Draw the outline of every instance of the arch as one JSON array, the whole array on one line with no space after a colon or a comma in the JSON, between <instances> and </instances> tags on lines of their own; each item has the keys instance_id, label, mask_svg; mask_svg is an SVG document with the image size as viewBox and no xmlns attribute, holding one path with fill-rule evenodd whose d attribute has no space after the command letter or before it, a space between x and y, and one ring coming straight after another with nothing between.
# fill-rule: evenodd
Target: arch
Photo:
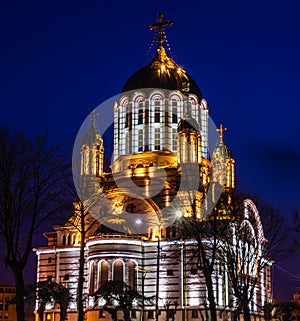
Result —
<instances>
[{"instance_id":1,"label":"arch","mask_svg":"<svg viewBox=\"0 0 300 321\"><path fill-rule=\"evenodd\" d=\"M132 101L136 103L143 102L145 100L145 96L143 92L137 92L139 93L135 93L132 97Z\"/></svg>"},{"instance_id":2,"label":"arch","mask_svg":"<svg viewBox=\"0 0 300 321\"><path fill-rule=\"evenodd\" d=\"M68 235L67 233L66 240L66 245L70 245L71 243L71 237L70 232Z\"/></svg>"},{"instance_id":3,"label":"arch","mask_svg":"<svg viewBox=\"0 0 300 321\"><path fill-rule=\"evenodd\" d=\"M101 260L98 264L98 288L100 288L107 280L108 282L108 262L104 260Z\"/></svg>"},{"instance_id":4,"label":"arch","mask_svg":"<svg viewBox=\"0 0 300 321\"><path fill-rule=\"evenodd\" d=\"M128 96L125 95L121 97L119 103L120 106L122 107L126 107L128 104L129 100Z\"/></svg>"},{"instance_id":5,"label":"arch","mask_svg":"<svg viewBox=\"0 0 300 321\"><path fill-rule=\"evenodd\" d=\"M76 234L74 233L72 233L71 238L71 245L75 245L76 243Z\"/></svg>"},{"instance_id":6,"label":"arch","mask_svg":"<svg viewBox=\"0 0 300 321\"><path fill-rule=\"evenodd\" d=\"M171 101L182 102L183 100L182 94L181 96L179 93L175 92L171 92L169 96L169 100Z\"/></svg>"},{"instance_id":7,"label":"arch","mask_svg":"<svg viewBox=\"0 0 300 321\"><path fill-rule=\"evenodd\" d=\"M96 279L95 266L95 262L93 261L90 262L89 275L89 292L90 294L95 292L95 283Z\"/></svg>"},{"instance_id":8,"label":"arch","mask_svg":"<svg viewBox=\"0 0 300 321\"><path fill-rule=\"evenodd\" d=\"M136 168L143 168L144 166L143 162L138 162L135 167Z\"/></svg>"},{"instance_id":9,"label":"arch","mask_svg":"<svg viewBox=\"0 0 300 321\"><path fill-rule=\"evenodd\" d=\"M136 261L133 260L129 262L128 267L128 285L129 285L131 289L136 290L137 288L137 273L138 265Z\"/></svg>"},{"instance_id":10,"label":"arch","mask_svg":"<svg viewBox=\"0 0 300 321\"><path fill-rule=\"evenodd\" d=\"M189 97L189 102L194 105L198 104L198 97L196 95L190 94L189 93L188 99Z\"/></svg>"},{"instance_id":11,"label":"arch","mask_svg":"<svg viewBox=\"0 0 300 321\"><path fill-rule=\"evenodd\" d=\"M200 103L200 108L203 110L208 110L208 103L207 102L203 97Z\"/></svg>"},{"instance_id":12,"label":"arch","mask_svg":"<svg viewBox=\"0 0 300 321\"><path fill-rule=\"evenodd\" d=\"M240 226L240 230L244 229L242 228L246 228L248 227L250 231L251 235L251 237L252 237L254 241L256 241L256 237L254 228L250 222L246 219L244 220L243 220ZM249 241L251 241L250 239Z\"/></svg>"},{"instance_id":13,"label":"arch","mask_svg":"<svg viewBox=\"0 0 300 321\"><path fill-rule=\"evenodd\" d=\"M124 262L121 260L115 260L113 264L113 280L116 281L124 281Z\"/></svg>"},{"instance_id":14,"label":"arch","mask_svg":"<svg viewBox=\"0 0 300 321\"><path fill-rule=\"evenodd\" d=\"M62 245L66 245L66 236L64 233L62 236Z\"/></svg>"},{"instance_id":15,"label":"arch","mask_svg":"<svg viewBox=\"0 0 300 321\"><path fill-rule=\"evenodd\" d=\"M150 93L149 98L149 100L163 100L165 97L165 95L163 91L154 90L154 91Z\"/></svg>"},{"instance_id":16,"label":"arch","mask_svg":"<svg viewBox=\"0 0 300 321\"><path fill-rule=\"evenodd\" d=\"M252 213L253 213L256 223L256 225L258 233L258 239L262 241L266 241L265 237L264 236L263 228L258 210L253 201L249 199L245 199L244 202L245 206L244 207L244 217L246 214L247 206L248 206L251 212Z\"/></svg>"}]
</instances>

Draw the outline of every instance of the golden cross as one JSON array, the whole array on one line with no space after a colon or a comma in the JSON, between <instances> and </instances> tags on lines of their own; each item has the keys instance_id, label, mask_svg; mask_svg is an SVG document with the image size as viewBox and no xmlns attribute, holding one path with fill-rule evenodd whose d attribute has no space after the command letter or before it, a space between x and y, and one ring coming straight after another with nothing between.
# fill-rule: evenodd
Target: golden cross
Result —
<instances>
[{"instance_id":1,"label":"golden cross","mask_svg":"<svg viewBox=\"0 0 300 321\"><path fill-rule=\"evenodd\" d=\"M169 20L163 21L163 13L158 13L158 17L156 23L152 24L149 25L149 29L152 30L156 30L158 34L157 41L160 45L164 42L165 38L164 33L165 28L173 25L173 21Z\"/></svg>"},{"instance_id":2,"label":"golden cross","mask_svg":"<svg viewBox=\"0 0 300 321\"><path fill-rule=\"evenodd\" d=\"M224 142L223 141L224 133L223 135L224 131L227 131L227 128L224 128L222 124L220 124L220 127L216 129L217 131L218 133L219 131L220 138L220 142Z\"/></svg>"}]
</instances>

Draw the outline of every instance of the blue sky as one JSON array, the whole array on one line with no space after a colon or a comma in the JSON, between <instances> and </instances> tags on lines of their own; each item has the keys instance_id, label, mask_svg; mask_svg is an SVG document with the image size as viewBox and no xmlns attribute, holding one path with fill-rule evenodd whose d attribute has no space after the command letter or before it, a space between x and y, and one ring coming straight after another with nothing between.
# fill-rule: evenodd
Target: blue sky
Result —
<instances>
[{"instance_id":1,"label":"blue sky","mask_svg":"<svg viewBox=\"0 0 300 321\"><path fill-rule=\"evenodd\" d=\"M72 143L80 126L91 110L107 99L119 93L127 78L149 61L154 52L146 56L154 35L146 27L156 19L157 12L162 11L166 18L174 20L174 26L166 31L174 59L188 71L196 81L209 104L210 114L217 125L221 123L228 128L225 138L233 153L236 163L237 180L241 189L254 194L282 209L287 215L291 209L300 207L299 190L300 169L299 106L300 44L299 40L300 24L300 3L296 1L223 1L169 1L115 1L111 2L89 1L0 1L0 26L1 40L0 63L0 93L1 113L0 124L10 124L16 129L24 130L31 134L48 131L51 140L60 142L66 140ZM282 295L288 296L300 285L292 281L289 276L281 271L286 290ZM300 271L294 264L282 262L281 266L293 274Z\"/></svg>"}]
</instances>

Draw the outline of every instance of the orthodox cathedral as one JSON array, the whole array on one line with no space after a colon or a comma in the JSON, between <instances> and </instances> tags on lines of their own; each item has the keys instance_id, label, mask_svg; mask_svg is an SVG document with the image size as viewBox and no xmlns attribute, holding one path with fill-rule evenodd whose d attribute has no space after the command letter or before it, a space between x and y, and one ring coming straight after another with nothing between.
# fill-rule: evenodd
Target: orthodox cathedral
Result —
<instances>
[{"instance_id":1,"label":"orthodox cathedral","mask_svg":"<svg viewBox=\"0 0 300 321\"><path fill-rule=\"evenodd\" d=\"M230 205L235 188L235 162L230 149L224 142L225 127L214 128L210 119L208 105L197 84L190 75L171 58L165 33L165 28L172 25L172 21L165 21L160 13L156 22L148 27L156 33L154 41L156 49L153 59L129 78L111 109L114 118L113 131L113 157L108 171L104 163L103 139L98 128L97 115L101 116L101 111L93 111L89 120L89 128L78 137L78 171L75 183L80 199L85 208L84 214L80 209L80 201L74 202L74 212L63 226L55 226L53 232L46 232L47 246L35 249L37 257L37 281L51 281L59 283L69 289L72 299L69 304L67 314L69 321L77 320L77 306L76 299L78 286L80 253L84 251L84 272L83 291L85 320L127 320L127 312L132 320L210 320L211 297L214 297L217 320L235 320L234 313L238 303L237 288L232 279L229 266L222 255L214 256L214 266L211 272L211 285L207 285L207 278L199 254L199 241L191 232L188 238L182 228L183 222L210 222L213 214L217 221L229 221L228 230L233 246L238 246L236 215L231 215L224 204ZM239 247L250 252L258 249L257 254L251 257L251 268L245 268L245 250L238 250L238 275L247 274L252 285L248 287L252 293L251 300L248 304L252 320L264 320L263 305L271 300L271 261L264 256L265 239L258 211L251 200L245 199L239 215L243 225L253 234ZM93 295L108 281L121 281L130 289L138 293L143 299L134 298L126 311L119 309L113 318L106 301ZM53 302L45 307L44 320L59 321L59 306ZM207 230L206 239L201 239L202 244L208 244L213 238ZM207 245L204 250L209 263L211 247ZM259 260L265 262L262 268L257 268ZM225 241L218 240L220 248ZM243 320L243 310L238 316Z\"/></svg>"}]
</instances>

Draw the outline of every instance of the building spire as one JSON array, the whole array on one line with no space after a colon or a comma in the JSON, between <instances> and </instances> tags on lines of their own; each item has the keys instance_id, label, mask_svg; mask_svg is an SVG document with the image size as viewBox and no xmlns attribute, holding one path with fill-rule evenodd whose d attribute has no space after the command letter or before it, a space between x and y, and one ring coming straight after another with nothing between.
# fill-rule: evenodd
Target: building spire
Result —
<instances>
[{"instance_id":1,"label":"building spire","mask_svg":"<svg viewBox=\"0 0 300 321\"><path fill-rule=\"evenodd\" d=\"M159 45L160 47L166 39L165 30L166 27L169 27L173 25L173 21L169 20L167 20L163 21L163 13L158 13L157 22L149 25L149 30L155 30L157 34L156 40Z\"/></svg>"},{"instance_id":2,"label":"building spire","mask_svg":"<svg viewBox=\"0 0 300 321\"><path fill-rule=\"evenodd\" d=\"M220 143L223 144L224 132L225 131L227 131L227 128L224 128L222 124L219 125L221 126L217 129L215 130L218 132L219 132Z\"/></svg>"},{"instance_id":3,"label":"building spire","mask_svg":"<svg viewBox=\"0 0 300 321\"><path fill-rule=\"evenodd\" d=\"M96 116L100 115L96 112L95 108L91 113L90 115L92 124L92 128L96 130L97 131Z\"/></svg>"}]
</instances>

